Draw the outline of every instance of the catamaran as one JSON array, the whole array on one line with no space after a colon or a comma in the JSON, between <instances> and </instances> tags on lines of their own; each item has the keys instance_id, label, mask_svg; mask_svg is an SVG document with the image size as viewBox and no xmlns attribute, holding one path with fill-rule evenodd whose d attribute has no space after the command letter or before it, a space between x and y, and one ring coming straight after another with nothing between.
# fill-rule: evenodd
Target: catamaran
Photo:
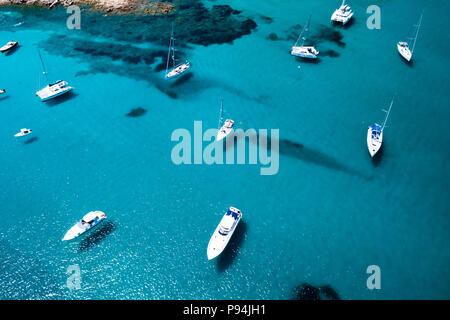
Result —
<instances>
[{"instance_id":1,"label":"catamaran","mask_svg":"<svg viewBox=\"0 0 450 320\"><path fill-rule=\"evenodd\" d=\"M224 123L221 127L220 126L223 120L223 99L221 102L220 114L219 118L219 122L218 126L220 129L218 130L216 138L216 141L219 141L223 139L230 134L233 129L234 123L234 121L230 119L226 119Z\"/></svg>"},{"instance_id":2,"label":"catamaran","mask_svg":"<svg viewBox=\"0 0 450 320\"><path fill-rule=\"evenodd\" d=\"M16 47L19 43L16 41L11 41L9 42L0 48L0 52L3 53L7 52L11 50Z\"/></svg>"},{"instance_id":3,"label":"catamaran","mask_svg":"<svg viewBox=\"0 0 450 320\"><path fill-rule=\"evenodd\" d=\"M417 28L412 47L410 50L409 45L407 42L399 42L397 43L397 47L398 51L403 58L407 61L409 62L411 60L414 50L417 38L421 24L423 13L422 13L420 17L419 22L416 26ZM413 38L408 38L411 39Z\"/></svg>"},{"instance_id":4,"label":"catamaran","mask_svg":"<svg viewBox=\"0 0 450 320\"><path fill-rule=\"evenodd\" d=\"M32 133L32 130L31 129L23 128L19 130L21 131L17 133L13 136L17 137L21 137Z\"/></svg>"},{"instance_id":5,"label":"catamaran","mask_svg":"<svg viewBox=\"0 0 450 320\"><path fill-rule=\"evenodd\" d=\"M168 53L165 78L167 80L175 77L180 75L186 71L190 68L190 63L187 61L184 63L176 65L175 50L174 43L175 41L174 36L173 23L172 25L172 29ZM172 67L169 72L169 63L171 59L172 61Z\"/></svg>"},{"instance_id":6,"label":"catamaran","mask_svg":"<svg viewBox=\"0 0 450 320\"><path fill-rule=\"evenodd\" d=\"M354 13L349 6L345 4L345 0L344 0L339 8L335 10L331 17L331 21L342 23L344 25L351 19Z\"/></svg>"},{"instance_id":7,"label":"catamaran","mask_svg":"<svg viewBox=\"0 0 450 320\"><path fill-rule=\"evenodd\" d=\"M216 257L221 254L227 245L233 234L236 228L242 217L241 211L234 207L230 207L223 217L213 234L208 244L207 253L208 261Z\"/></svg>"},{"instance_id":8,"label":"catamaran","mask_svg":"<svg viewBox=\"0 0 450 320\"><path fill-rule=\"evenodd\" d=\"M292 48L291 53L291 55L297 56L305 58L310 58L315 59L319 53L319 51L315 49L315 47L311 45L306 45L304 44L306 40L306 36L303 36L303 34L308 32L310 23L311 16L310 14L308 21L306 25L302 30L296 42ZM300 40L301 38L303 43L299 46L297 45Z\"/></svg>"},{"instance_id":9,"label":"catamaran","mask_svg":"<svg viewBox=\"0 0 450 320\"><path fill-rule=\"evenodd\" d=\"M97 225L106 219L106 214L101 211L91 211L84 216L81 220L69 229L62 240L62 241L71 240L83 234Z\"/></svg>"},{"instance_id":10,"label":"catamaran","mask_svg":"<svg viewBox=\"0 0 450 320\"><path fill-rule=\"evenodd\" d=\"M59 80L54 83L49 84L47 86L36 92L36 94L41 100L42 101L46 101L56 97L64 94L67 93L73 89L73 87L69 86L67 82L62 80ZM43 69L43 73L45 77L48 84L48 80L47 74L44 63L41 56L40 52L39 50L39 55ZM40 76L39 78L39 83L40 81Z\"/></svg>"},{"instance_id":11,"label":"catamaran","mask_svg":"<svg viewBox=\"0 0 450 320\"><path fill-rule=\"evenodd\" d=\"M391 110L391 108L393 104L393 100L392 100L389 108L388 111L384 110L387 114L385 119L382 125L380 125L376 123L371 126L368 128L367 139L367 144L369 152L372 158L374 157L381 147L383 138L383 132Z\"/></svg>"}]
</instances>

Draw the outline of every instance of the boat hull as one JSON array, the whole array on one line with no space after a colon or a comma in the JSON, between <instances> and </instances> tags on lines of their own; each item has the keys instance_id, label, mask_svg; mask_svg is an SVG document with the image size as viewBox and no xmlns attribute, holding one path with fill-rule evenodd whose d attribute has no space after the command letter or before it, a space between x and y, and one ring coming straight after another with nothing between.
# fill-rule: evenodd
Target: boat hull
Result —
<instances>
[{"instance_id":1,"label":"boat hull","mask_svg":"<svg viewBox=\"0 0 450 320\"><path fill-rule=\"evenodd\" d=\"M11 45L8 44L0 48L0 52L2 53L6 53L6 52L10 51L18 46L19 43L17 42L15 42Z\"/></svg>"},{"instance_id":2,"label":"boat hull","mask_svg":"<svg viewBox=\"0 0 450 320\"><path fill-rule=\"evenodd\" d=\"M174 68L169 72L166 74L165 79L167 80L172 79L181 75L188 71L190 67L190 65L189 63L185 63Z\"/></svg>"},{"instance_id":3,"label":"boat hull","mask_svg":"<svg viewBox=\"0 0 450 320\"><path fill-rule=\"evenodd\" d=\"M222 130L218 132L216 139L216 141L220 141L227 137L231 132L233 130L231 127L230 129L223 131Z\"/></svg>"},{"instance_id":4,"label":"boat hull","mask_svg":"<svg viewBox=\"0 0 450 320\"><path fill-rule=\"evenodd\" d=\"M86 228L82 226L81 221L76 224L69 229L66 233L62 241L65 241L72 240L80 236L85 233L94 228L106 219L106 215L102 212L99 211L98 213L103 215L104 216L100 216L98 220L90 226Z\"/></svg>"},{"instance_id":5,"label":"boat hull","mask_svg":"<svg viewBox=\"0 0 450 320\"><path fill-rule=\"evenodd\" d=\"M232 230L226 235L219 234L220 224L218 225L213 234L208 244L207 253L208 260L211 260L215 258L221 254L224 250L228 244L241 219L242 219L242 215L238 209L239 213L239 214L237 219Z\"/></svg>"},{"instance_id":6,"label":"boat hull","mask_svg":"<svg viewBox=\"0 0 450 320\"><path fill-rule=\"evenodd\" d=\"M399 53L406 61L410 62L412 57L412 54L408 47L401 46L400 44L397 44L397 48Z\"/></svg>"},{"instance_id":7,"label":"boat hull","mask_svg":"<svg viewBox=\"0 0 450 320\"><path fill-rule=\"evenodd\" d=\"M319 52L313 47L296 47L294 46L291 51L291 55L301 57L303 58L316 59ZM308 50L308 48L312 48L312 52Z\"/></svg>"},{"instance_id":8,"label":"boat hull","mask_svg":"<svg viewBox=\"0 0 450 320\"><path fill-rule=\"evenodd\" d=\"M370 156L373 158L380 149L382 144L383 135L383 131L381 131L380 135L378 140L376 140L372 139L372 128L370 127L368 128L367 139L367 145Z\"/></svg>"},{"instance_id":9,"label":"boat hull","mask_svg":"<svg viewBox=\"0 0 450 320\"><path fill-rule=\"evenodd\" d=\"M41 94L42 90L46 90L45 89L39 90L41 91L36 92L36 96L37 94L43 103L44 102L55 98L65 94L73 90L73 87L67 87L54 94L47 96L43 94Z\"/></svg>"}]
</instances>

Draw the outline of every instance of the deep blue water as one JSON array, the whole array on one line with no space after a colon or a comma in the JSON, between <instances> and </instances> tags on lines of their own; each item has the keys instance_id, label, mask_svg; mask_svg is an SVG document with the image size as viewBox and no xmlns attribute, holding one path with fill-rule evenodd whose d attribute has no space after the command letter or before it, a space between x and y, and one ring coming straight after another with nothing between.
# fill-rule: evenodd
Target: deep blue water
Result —
<instances>
[{"instance_id":1,"label":"deep blue water","mask_svg":"<svg viewBox=\"0 0 450 320\"><path fill-rule=\"evenodd\" d=\"M64 10L0 8L0 42L17 40L22 45L12 54L0 56L0 86L9 93L0 103L0 299L292 299L293 289L304 283L331 286L342 299L450 299L449 202L450 184L448 122L450 118L449 99L448 1L351 1L356 16L350 27L331 26L328 18L341 1L249 1L226 1L203 1L209 11L213 5L226 4L242 12L235 16L233 28L215 30L217 38L193 31L212 27L205 23L183 26L183 10L178 15L179 55L192 61L191 75L177 82L164 82L160 65L165 63L171 17L107 17L84 11L81 30L67 30ZM194 120L203 121L203 128L217 128L220 100L224 99L225 116L234 119L238 128L280 129L279 174L261 177L259 165L174 165L170 157L175 143L169 139L177 127L193 131ZM207 261L206 248L211 235L224 212L231 205L241 209L244 218L225 253L215 261ZM34 95L41 69L37 48L41 49L50 81L64 79L76 88L72 96L44 104ZM323 54L317 63L301 62L288 53L308 15L312 13L311 38ZM108 222L69 244L60 241L66 230L90 210L103 210L108 216ZM395 99L381 155L373 162L366 148L367 125L382 121L391 97ZM397 53L395 44L410 34L423 8L424 16L411 66L405 63ZM381 289L371 291L366 288L366 267L377 264L381 269ZM366 8L374 3L381 7L381 30L368 30ZM81 290L70 290L66 284L68 266L76 264L81 268ZM238 35L240 23L249 18L258 25L248 34ZM23 127L33 128L33 135L19 139L12 136ZM134 108L144 108L147 112L139 117L125 116ZM238 38L229 43L220 43L231 34Z\"/></svg>"}]
</instances>

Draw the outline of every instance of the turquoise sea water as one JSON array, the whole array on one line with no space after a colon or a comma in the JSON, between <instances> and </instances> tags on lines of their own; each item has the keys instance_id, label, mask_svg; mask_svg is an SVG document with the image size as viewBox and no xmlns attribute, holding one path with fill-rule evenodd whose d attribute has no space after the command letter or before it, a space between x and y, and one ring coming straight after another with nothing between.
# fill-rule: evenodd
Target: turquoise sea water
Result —
<instances>
[{"instance_id":1,"label":"turquoise sea water","mask_svg":"<svg viewBox=\"0 0 450 320\"><path fill-rule=\"evenodd\" d=\"M84 11L81 30L67 30L65 10L0 8L1 43L16 39L21 45L13 54L0 56L0 86L9 92L0 102L0 299L292 299L293 289L304 283L317 287L330 285L342 299L450 299L449 202L450 184L448 123L449 119L448 1L351 1L355 14L353 24L344 28L329 24L330 15L340 1L240 1L227 1L204 1L205 8L226 4L239 11L238 20L252 19L258 27L230 43L204 45L194 41L181 48L180 55L192 62L191 76L168 84L154 68L164 62L170 29L160 34L150 28L163 18L143 17L153 41L135 40L137 29L131 17L108 18ZM203 128L217 128L220 100L224 99L225 116L235 120L238 128L280 129L280 171L274 176L260 176L260 165L174 165L171 160L171 133L178 128L193 130L194 119L203 121ZM230 204L242 210L243 218L227 250L217 260L207 261L205 249L215 227ZM72 96L44 104L34 95L41 66L36 48L40 48L51 81L63 78L76 88ZM318 63L302 62L289 55L289 49L311 13L311 36L322 55ZM107 222L87 235L67 244L60 241L66 230L90 210L103 210L108 216ZM373 162L366 148L367 125L381 121L391 98L395 99L381 155ZM424 14L412 65L406 64L396 51L396 43L410 34L423 8ZM381 289L371 291L366 288L366 267L377 264L381 269ZM368 30L366 8L373 3L381 7L381 30ZM81 269L81 290L68 289L66 269L76 263ZM18 140L12 136L23 127L34 129L32 135ZM148 111L140 117L125 116L131 109L141 107ZM154 61L135 61L160 50ZM109 31L120 23L121 34ZM279 40L267 39L272 32ZM176 26L181 34L186 26Z\"/></svg>"}]
</instances>

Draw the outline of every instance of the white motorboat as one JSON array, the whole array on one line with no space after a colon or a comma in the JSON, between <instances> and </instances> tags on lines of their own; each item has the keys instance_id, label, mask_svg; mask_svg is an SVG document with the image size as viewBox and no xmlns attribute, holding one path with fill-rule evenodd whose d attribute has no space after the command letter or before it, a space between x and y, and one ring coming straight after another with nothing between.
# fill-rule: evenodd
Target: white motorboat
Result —
<instances>
[{"instance_id":1,"label":"white motorboat","mask_svg":"<svg viewBox=\"0 0 450 320\"><path fill-rule=\"evenodd\" d=\"M36 94L41 100L42 101L46 101L57 97L67 93L71 91L74 87L69 86L67 82L62 80L59 80L54 83L50 84L49 84L40 90L36 92ZM46 70L40 51L38 51L42 66L43 70L43 74L44 74L47 82L48 84L48 79ZM39 78L39 83L40 81L40 76Z\"/></svg>"},{"instance_id":2,"label":"white motorboat","mask_svg":"<svg viewBox=\"0 0 450 320\"><path fill-rule=\"evenodd\" d=\"M386 112L387 112L386 118L385 119L382 125L380 125L376 123L371 126L368 128L367 139L367 144L369 152L372 158L375 156L375 155L380 149L382 145L383 137L383 132L386 125L387 119L388 119L393 102L393 100L392 100L389 108L388 111L382 110Z\"/></svg>"},{"instance_id":3,"label":"white motorboat","mask_svg":"<svg viewBox=\"0 0 450 320\"><path fill-rule=\"evenodd\" d=\"M21 131L17 133L13 136L17 137L21 137L32 133L32 130L31 129L23 128L19 130Z\"/></svg>"},{"instance_id":4,"label":"white motorboat","mask_svg":"<svg viewBox=\"0 0 450 320\"><path fill-rule=\"evenodd\" d=\"M175 50L174 43L175 41L174 36L173 23L172 25L172 29L167 59L166 70L165 79L168 80L178 76L187 71L190 67L190 63L187 61L184 63L176 65ZM171 59L172 61L172 67L169 72L169 63Z\"/></svg>"},{"instance_id":5,"label":"white motorboat","mask_svg":"<svg viewBox=\"0 0 450 320\"><path fill-rule=\"evenodd\" d=\"M93 228L104 220L106 219L106 214L101 211L91 211L85 215L82 219L69 229L62 240L63 241L71 240L83 234L89 230Z\"/></svg>"},{"instance_id":6,"label":"white motorboat","mask_svg":"<svg viewBox=\"0 0 450 320\"><path fill-rule=\"evenodd\" d=\"M419 22L416 26L417 28L413 42L412 48L410 50L409 45L407 42L398 42L397 44L397 48L399 53L405 60L409 62L412 58L412 57L416 43L417 38L421 24L421 23L423 15L422 13L419 20Z\"/></svg>"},{"instance_id":7,"label":"white motorboat","mask_svg":"<svg viewBox=\"0 0 450 320\"><path fill-rule=\"evenodd\" d=\"M0 94L2 94L6 93L6 89L0 89Z\"/></svg>"},{"instance_id":8,"label":"white motorboat","mask_svg":"<svg viewBox=\"0 0 450 320\"><path fill-rule=\"evenodd\" d=\"M35 93L40 97L41 101L46 101L56 97L64 94L72 90L74 88L70 86L69 87L67 82L62 80L58 80L57 82L48 85Z\"/></svg>"},{"instance_id":9,"label":"white motorboat","mask_svg":"<svg viewBox=\"0 0 450 320\"><path fill-rule=\"evenodd\" d=\"M311 16L310 14L307 24L305 26L302 30L296 42L292 48L291 53L291 55L298 56L304 58L310 58L314 59L318 57L319 51L315 49L316 48L312 45L305 45L306 38L305 34L309 31L309 28ZM299 47L298 45L300 39L302 39L302 43Z\"/></svg>"},{"instance_id":10,"label":"white motorboat","mask_svg":"<svg viewBox=\"0 0 450 320\"><path fill-rule=\"evenodd\" d=\"M11 50L16 47L19 43L16 41L11 41L9 42L0 48L0 52L3 53L7 52Z\"/></svg>"},{"instance_id":11,"label":"white motorboat","mask_svg":"<svg viewBox=\"0 0 450 320\"><path fill-rule=\"evenodd\" d=\"M344 25L351 19L354 14L354 13L350 7L351 6L349 6L345 4L345 0L343 0L343 1L340 7L334 11L331 17L331 21L342 23Z\"/></svg>"},{"instance_id":12,"label":"white motorboat","mask_svg":"<svg viewBox=\"0 0 450 320\"><path fill-rule=\"evenodd\" d=\"M216 257L221 254L227 245L233 234L238 224L242 217L241 211L234 207L230 207L229 209L223 217L213 234L208 244L207 253L208 261Z\"/></svg>"}]
</instances>

